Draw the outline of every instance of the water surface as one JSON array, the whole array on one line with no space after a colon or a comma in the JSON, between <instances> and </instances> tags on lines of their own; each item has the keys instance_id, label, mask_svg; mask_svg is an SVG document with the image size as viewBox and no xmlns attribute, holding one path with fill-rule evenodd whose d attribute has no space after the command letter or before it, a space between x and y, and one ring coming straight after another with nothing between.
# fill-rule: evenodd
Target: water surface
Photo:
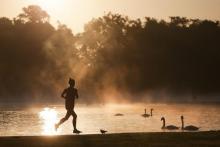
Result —
<instances>
[{"instance_id":1,"label":"water surface","mask_svg":"<svg viewBox=\"0 0 220 147\"><path fill-rule=\"evenodd\" d=\"M75 110L78 116L77 122L77 126L79 130L83 131L83 134L98 134L100 129L106 129L110 133L142 132L162 132L161 127L162 123L160 119L163 115L166 119L167 125L173 124L171 125L181 126L180 116L184 114L185 120L185 125L195 125L201 127L199 131L220 130L220 109L219 105L210 104L206 105L202 104L147 104L143 105L137 104L131 105L119 105L85 106L76 106ZM46 107L41 107L29 109L22 109L0 110L0 136L22 136L45 135L49 135L72 134L72 117L60 127L56 133L54 130L54 123L58 122L61 117L65 116L65 110L63 106L48 106ZM146 118L141 116L144 112L145 107L150 114L150 107L154 109L152 117ZM120 113L125 114L122 116L115 116L116 113Z\"/></svg>"}]
</instances>

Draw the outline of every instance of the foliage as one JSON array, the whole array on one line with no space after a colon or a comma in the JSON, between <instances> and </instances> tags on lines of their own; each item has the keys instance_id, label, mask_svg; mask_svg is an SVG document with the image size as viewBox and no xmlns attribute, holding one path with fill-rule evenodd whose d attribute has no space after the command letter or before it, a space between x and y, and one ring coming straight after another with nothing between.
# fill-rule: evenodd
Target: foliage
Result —
<instances>
[{"instance_id":1,"label":"foliage","mask_svg":"<svg viewBox=\"0 0 220 147\"><path fill-rule=\"evenodd\" d=\"M218 21L191 19L179 17L170 17L170 22L147 17L143 20L133 20L119 14L115 14L109 13L101 17L92 20L86 24L84 32L74 35L67 26L60 24L56 30L49 22L49 15L38 6L30 6L23 9L22 13L12 20L5 17L0 18L0 97L4 98L23 97L27 98L32 97L50 97L58 94L66 84L68 77L76 78L78 86L83 94L93 95L110 88L122 93L126 91L133 94L142 93L148 90L166 90L172 93L184 93L207 94L219 93L220 87L220 72L219 68L220 62L220 26Z\"/></svg>"}]
</instances>

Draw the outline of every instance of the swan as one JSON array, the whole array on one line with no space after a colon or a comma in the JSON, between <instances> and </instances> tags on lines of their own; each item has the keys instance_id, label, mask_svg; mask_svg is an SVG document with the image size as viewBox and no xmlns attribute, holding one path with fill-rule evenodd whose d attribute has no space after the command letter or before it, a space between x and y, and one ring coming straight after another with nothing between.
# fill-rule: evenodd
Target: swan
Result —
<instances>
[{"instance_id":1,"label":"swan","mask_svg":"<svg viewBox=\"0 0 220 147\"><path fill-rule=\"evenodd\" d=\"M116 114L114 115L116 116L124 116L124 114L118 113Z\"/></svg>"},{"instance_id":2,"label":"swan","mask_svg":"<svg viewBox=\"0 0 220 147\"><path fill-rule=\"evenodd\" d=\"M179 127L172 125L170 125L166 126L165 123L165 118L163 117L162 116L161 121L163 121L163 127L162 125L161 129L174 130L180 129L179 128Z\"/></svg>"},{"instance_id":3,"label":"swan","mask_svg":"<svg viewBox=\"0 0 220 147\"><path fill-rule=\"evenodd\" d=\"M191 125L184 127L184 116L181 116L182 127L180 128L183 130L191 131L195 131L199 130L199 128L195 126Z\"/></svg>"},{"instance_id":4,"label":"swan","mask_svg":"<svg viewBox=\"0 0 220 147\"><path fill-rule=\"evenodd\" d=\"M151 116L152 118L153 114L152 111L153 113L153 109L151 107L150 112L150 114L148 114L147 115L146 110L145 108L145 113L141 115L144 117L150 117Z\"/></svg>"}]
</instances>

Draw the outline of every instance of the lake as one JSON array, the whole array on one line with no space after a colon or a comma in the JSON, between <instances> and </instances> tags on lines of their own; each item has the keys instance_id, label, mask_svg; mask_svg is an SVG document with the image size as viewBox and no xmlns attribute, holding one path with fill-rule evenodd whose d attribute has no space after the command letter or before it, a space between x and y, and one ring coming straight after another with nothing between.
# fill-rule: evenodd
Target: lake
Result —
<instances>
[{"instance_id":1,"label":"lake","mask_svg":"<svg viewBox=\"0 0 220 147\"><path fill-rule=\"evenodd\" d=\"M77 123L77 128L83 132L82 134L98 134L100 129L104 129L108 131L108 133L116 133L139 132L162 132L161 127L162 125L161 118L163 115L166 119L166 125L171 125L181 126L180 116L184 115L185 125L194 125L200 127L200 131L220 130L220 109L219 104L148 104L128 104L130 105L120 104L116 105L114 104L110 104L106 105L99 105L95 106L77 105L74 111L78 114ZM66 111L62 105L55 106L47 106L39 107L28 109L22 109L16 108L11 109L9 108L0 110L0 136L23 136L46 135L57 135L72 134L73 127L72 126L72 117L70 117L68 121L61 125L57 132L54 129L54 124L59 121L59 119L65 116ZM145 118L141 116L144 112L145 107L147 109L147 113L150 113L150 109L153 108L153 117ZM120 113L124 116L115 116L116 113Z\"/></svg>"}]
</instances>

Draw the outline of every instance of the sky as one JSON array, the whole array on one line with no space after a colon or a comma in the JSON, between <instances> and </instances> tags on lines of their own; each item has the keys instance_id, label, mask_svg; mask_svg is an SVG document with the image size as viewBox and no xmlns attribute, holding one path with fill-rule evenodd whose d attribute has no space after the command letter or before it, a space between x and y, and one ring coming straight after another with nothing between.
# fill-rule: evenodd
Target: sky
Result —
<instances>
[{"instance_id":1,"label":"sky","mask_svg":"<svg viewBox=\"0 0 220 147\"><path fill-rule=\"evenodd\" d=\"M74 33L83 31L84 24L91 20L92 18L96 18L102 16L106 13L110 11L115 13L119 13L123 15L126 15L133 19L138 18L144 18L145 16L152 17L159 19L163 19L167 20L171 16L181 16L191 18L195 18L216 20L220 20L220 0L0 0L0 17L7 17L12 18L17 16L21 12L23 7L27 7L28 5L35 4L40 5L43 9L47 11L51 17L50 22L56 26L58 21L66 25L72 29Z\"/></svg>"}]
</instances>

